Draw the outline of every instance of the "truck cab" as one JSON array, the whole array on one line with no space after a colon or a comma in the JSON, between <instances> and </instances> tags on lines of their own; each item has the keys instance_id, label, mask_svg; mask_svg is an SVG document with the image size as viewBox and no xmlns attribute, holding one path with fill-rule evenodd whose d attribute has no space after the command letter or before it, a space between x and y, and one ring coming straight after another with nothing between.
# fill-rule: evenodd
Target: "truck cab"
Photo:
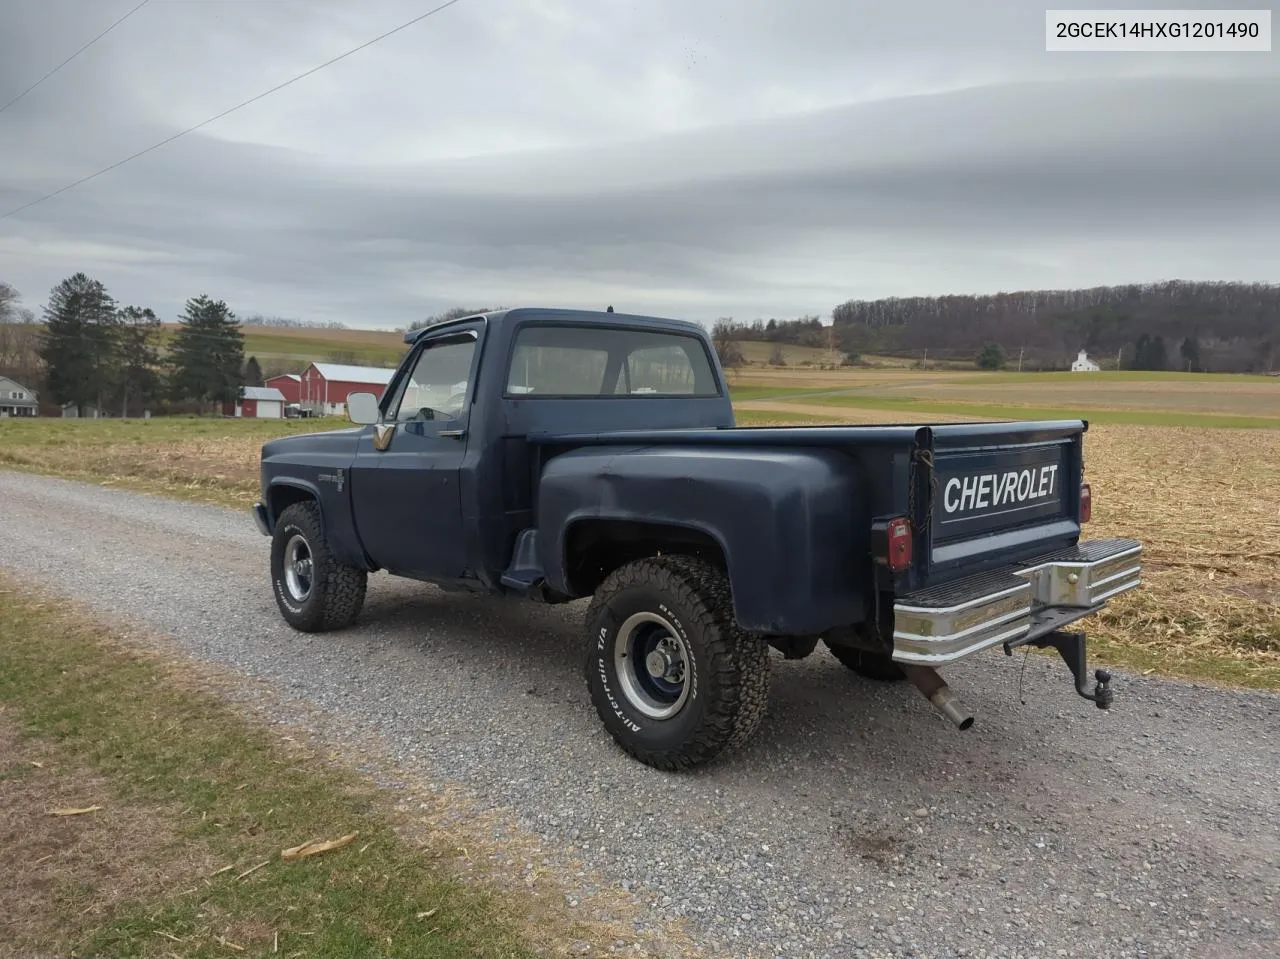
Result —
<instances>
[{"instance_id":1,"label":"truck cab","mask_svg":"<svg viewBox=\"0 0 1280 959\"><path fill-rule=\"evenodd\" d=\"M352 428L272 440L263 446L257 525L272 540L271 577L279 611L297 630L334 630L356 622L370 573L378 571L458 589L558 603L589 598L584 639L586 679L603 722L623 749L650 765L671 770L700 764L748 738L763 714L771 650L799 659L824 644L838 660L865 677L910 681L960 729L973 722L935 669L994 646L1040 645L1060 651L1082 696L1105 708L1111 703L1110 677L1099 670L1092 693L1086 688L1084 635L1063 629L1140 582L1140 544L1131 540L1080 541L1092 504L1083 469L1084 421L763 428L736 427L729 391L706 330L674 319L601 312L522 308L464 318L406 334L407 352L381 398L353 393L347 402Z\"/></svg>"}]
</instances>

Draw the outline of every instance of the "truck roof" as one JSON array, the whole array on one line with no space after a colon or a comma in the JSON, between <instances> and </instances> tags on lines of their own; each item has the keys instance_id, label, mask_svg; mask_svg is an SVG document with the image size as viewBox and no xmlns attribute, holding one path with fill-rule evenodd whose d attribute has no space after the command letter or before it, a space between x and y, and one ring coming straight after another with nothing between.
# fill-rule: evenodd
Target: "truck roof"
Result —
<instances>
[{"instance_id":1,"label":"truck roof","mask_svg":"<svg viewBox=\"0 0 1280 959\"><path fill-rule=\"evenodd\" d=\"M455 325L467 323L483 317L490 323L499 325L511 320L545 318L552 318L569 322L596 325L601 323L638 324L679 332L692 333L705 336L707 332L704 326L693 321L647 315L610 312L599 310L566 309L543 307L518 307L475 314L441 322L404 333L404 343L411 344L428 332L433 332Z\"/></svg>"}]
</instances>

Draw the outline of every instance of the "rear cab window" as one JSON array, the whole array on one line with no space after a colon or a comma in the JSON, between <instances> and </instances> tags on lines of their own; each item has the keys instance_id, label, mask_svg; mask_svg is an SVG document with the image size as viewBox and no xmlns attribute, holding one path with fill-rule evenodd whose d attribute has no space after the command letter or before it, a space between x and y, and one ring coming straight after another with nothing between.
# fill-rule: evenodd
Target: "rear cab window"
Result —
<instances>
[{"instance_id":1,"label":"rear cab window","mask_svg":"<svg viewBox=\"0 0 1280 959\"><path fill-rule=\"evenodd\" d=\"M504 394L512 398L662 397L719 397L722 391L703 342L695 336L670 331L619 327L607 328L576 325L529 324L516 333Z\"/></svg>"}]
</instances>

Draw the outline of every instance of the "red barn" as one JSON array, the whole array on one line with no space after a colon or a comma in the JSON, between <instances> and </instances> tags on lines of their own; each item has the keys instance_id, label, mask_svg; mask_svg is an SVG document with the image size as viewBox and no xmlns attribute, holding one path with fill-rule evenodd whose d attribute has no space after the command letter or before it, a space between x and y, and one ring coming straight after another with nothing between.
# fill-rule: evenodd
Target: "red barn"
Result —
<instances>
[{"instance_id":1,"label":"red barn","mask_svg":"<svg viewBox=\"0 0 1280 959\"><path fill-rule=\"evenodd\" d=\"M281 374L265 379L265 386L279 390L284 397L286 403L293 404L300 403L301 374Z\"/></svg>"},{"instance_id":2,"label":"red barn","mask_svg":"<svg viewBox=\"0 0 1280 959\"><path fill-rule=\"evenodd\" d=\"M278 389L246 386L241 389L241 398L221 404L223 415L233 417L278 419L283 417L284 396Z\"/></svg>"},{"instance_id":3,"label":"red barn","mask_svg":"<svg viewBox=\"0 0 1280 959\"><path fill-rule=\"evenodd\" d=\"M311 363L301 375L299 404L319 415L345 415L347 396L353 392L371 392L380 397L396 371L392 368L366 367L327 363Z\"/></svg>"}]
</instances>

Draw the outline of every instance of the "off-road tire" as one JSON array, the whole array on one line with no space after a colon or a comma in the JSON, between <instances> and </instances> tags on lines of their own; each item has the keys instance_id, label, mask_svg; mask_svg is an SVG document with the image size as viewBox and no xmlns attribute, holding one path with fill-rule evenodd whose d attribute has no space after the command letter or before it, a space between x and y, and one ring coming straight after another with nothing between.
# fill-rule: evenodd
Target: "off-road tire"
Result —
<instances>
[{"instance_id":1,"label":"off-road tire","mask_svg":"<svg viewBox=\"0 0 1280 959\"><path fill-rule=\"evenodd\" d=\"M646 765L669 772L697 767L746 742L758 728L767 708L770 668L769 647L763 640L740 629L735 622L729 582L723 571L699 559L681 556L662 556L630 562L611 573L597 590L585 616L587 646L585 668L591 698L606 729L623 750ZM684 682L692 683L684 706L671 719L651 720L633 706L620 686L613 650L619 629L630 615L644 611L655 612L677 628L689 654Z\"/></svg>"},{"instance_id":2,"label":"off-road tire","mask_svg":"<svg viewBox=\"0 0 1280 959\"><path fill-rule=\"evenodd\" d=\"M895 682L905 680L906 676L900 666L892 660L888 654L872 652L851 647L834 645L826 643L827 647L835 658L858 675L870 680L885 682Z\"/></svg>"},{"instance_id":3,"label":"off-road tire","mask_svg":"<svg viewBox=\"0 0 1280 959\"><path fill-rule=\"evenodd\" d=\"M279 610L288 624L301 632L321 632L339 629L351 625L361 611L367 590L367 571L341 563L333 555L325 537L319 507L313 500L287 506L277 521L273 535L270 565L273 590ZM305 600L299 602L292 597L286 585L284 569L284 551L294 535L300 535L305 539L312 561L311 589Z\"/></svg>"}]
</instances>

